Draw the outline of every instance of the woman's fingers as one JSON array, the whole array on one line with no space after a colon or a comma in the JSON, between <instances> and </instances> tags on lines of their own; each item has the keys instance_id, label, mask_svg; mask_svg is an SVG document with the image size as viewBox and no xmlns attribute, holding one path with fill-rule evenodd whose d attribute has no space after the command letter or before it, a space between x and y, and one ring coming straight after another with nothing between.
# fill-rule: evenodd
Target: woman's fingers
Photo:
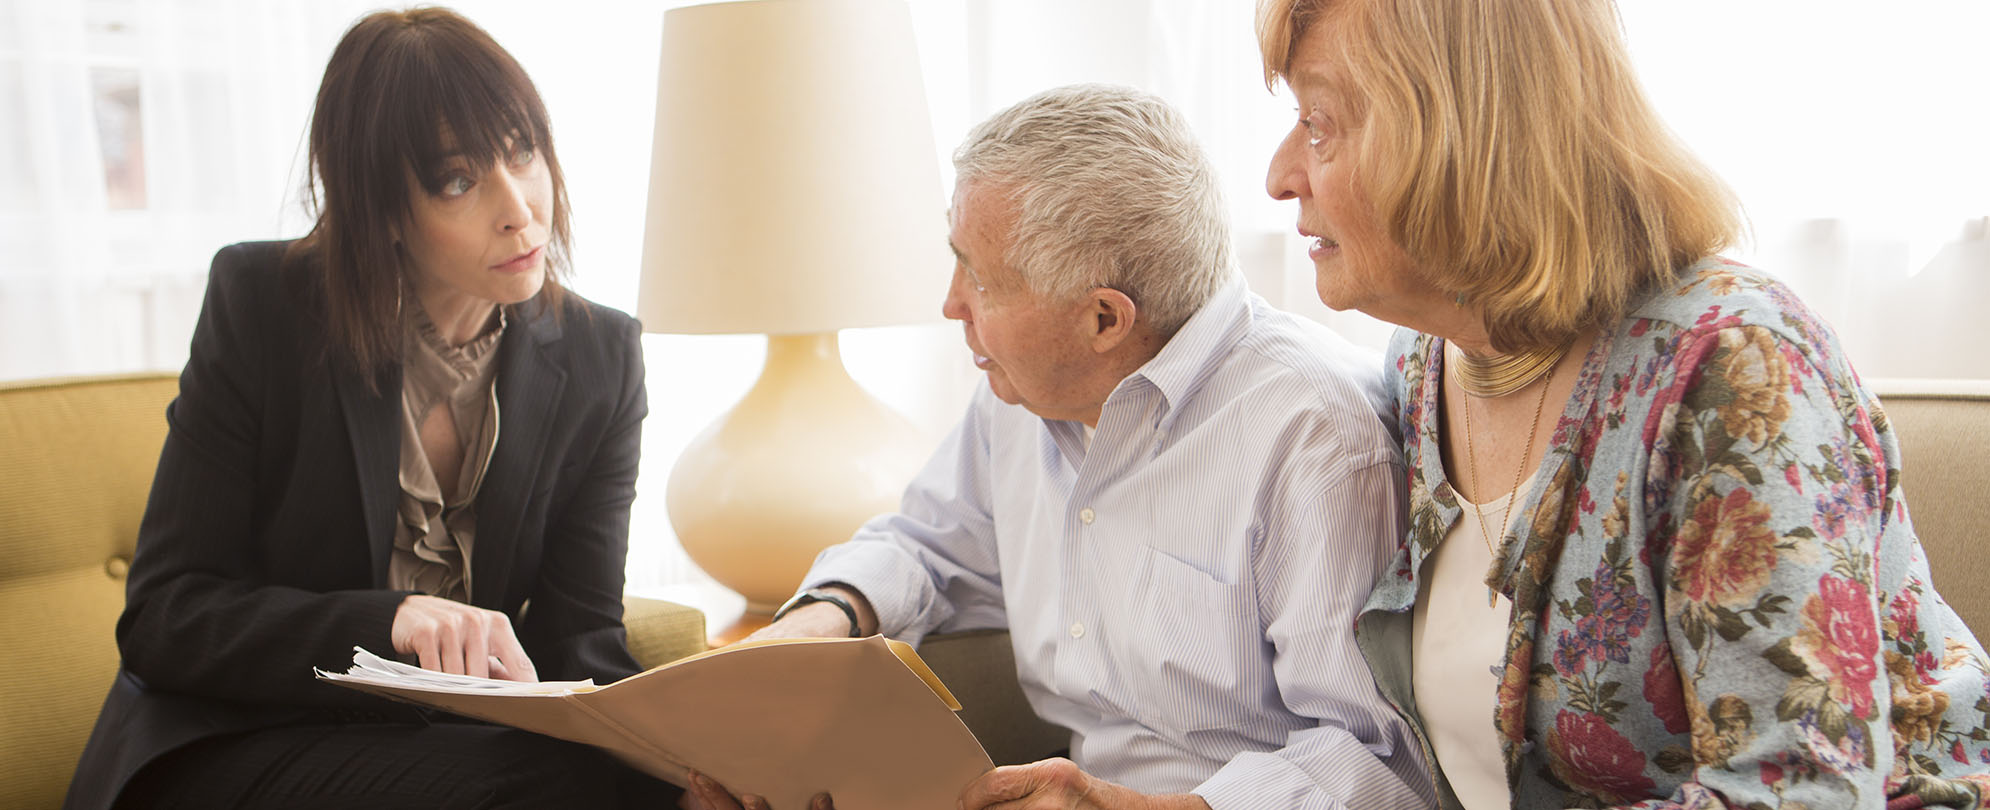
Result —
<instances>
[{"instance_id":1,"label":"woman's fingers","mask_svg":"<svg viewBox=\"0 0 1990 810\"><path fill-rule=\"evenodd\" d=\"M441 671L451 674L466 674L463 658L463 646L465 642L465 629L462 625L464 618L460 612L453 609L447 609L437 616L435 626L439 635L437 641Z\"/></svg>"},{"instance_id":2,"label":"woman's fingers","mask_svg":"<svg viewBox=\"0 0 1990 810\"><path fill-rule=\"evenodd\" d=\"M415 656L421 668L450 673L524 681L537 681L536 669L518 641L507 615L432 596L410 594L397 609L390 634L396 652Z\"/></svg>"},{"instance_id":3,"label":"woman's fingers","mask_svg":"<svg viewBox=\"0 0 1990 810\"><path fill-rule=\"evenodd\" d=\"M489 636L491 632L489 628L490 620L485 617L471 617L473 622L481 627L472 626L472 631L466 634L461 652L464 674L480 677L491 677L489 664L490 652ZM505 625L508 631L508 620Z\"/></svg>"},{"instance_id":4,"label":"woman's fingers","mask_svg":"<svg viewBox=\"0 0 1990 810\"><path fill-rule=\"evenodd\" d=\"M503 614L491 612L496 622L487 636L489 657L501 665L502 674L493 673L492 677L523 682L538 682L536 668L524 650L507 618Z\"/></svg>"}]
</instances>

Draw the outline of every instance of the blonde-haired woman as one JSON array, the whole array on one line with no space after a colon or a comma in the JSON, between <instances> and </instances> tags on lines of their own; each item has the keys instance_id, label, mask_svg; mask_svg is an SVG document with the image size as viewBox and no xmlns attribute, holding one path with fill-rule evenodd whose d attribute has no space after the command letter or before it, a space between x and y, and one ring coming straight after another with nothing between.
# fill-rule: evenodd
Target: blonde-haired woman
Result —
<instances>
[{"instance_id":1,"label":"blonde-haired woman","mask_svg":"<svg viewBox=\"0 0 1990 810\"><path fill-rule=\"evenodd\" d=\"M1271 160L1268 192L1298 202L1322 301L1401 324L1388 365L1410 480L1410 534L1364 611L1356 633L1380 684L1421 735L1448 807L1828 807L1983 806L1990 770L1984 649L1933 590L1900 486L1899 451L1875 399L1860 383L1832 332L1772 277L1717 257L1739 232L1738 210L1725 188L1668 134L1639 89L1609 0L1262 0L1258 20L1267 80L1284 80L1298 102L1298 120Z\"/></svg>"}]
</instances>

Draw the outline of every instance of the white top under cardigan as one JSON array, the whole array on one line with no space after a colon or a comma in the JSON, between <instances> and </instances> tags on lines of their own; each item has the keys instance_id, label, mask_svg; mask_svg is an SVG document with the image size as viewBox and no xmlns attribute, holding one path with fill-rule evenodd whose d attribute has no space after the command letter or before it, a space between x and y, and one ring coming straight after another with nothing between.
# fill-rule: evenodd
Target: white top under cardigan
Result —
<instances>
[{"instance_id":1,"label":"white top under cardigan","mask_svg":"<svg viewBox=\"0 0 1990 810\"><path fill-rule=\"evenodd\" d=\"M1467 810L1506 809L1509 797L1494 724L1498 684L1512 602L1489 589L1483 582L1493 557L1486 538L1500 545L1511 528L1513 491L1473 508L1460 494L1461 516L1426 561L1413 616L1413 685L1415 698L1429 742L1450 785ZM1480 513L1485 516L1493 531L1481 532ZM1532 474L1518 491L1532 486Z\"/></svg>"}]
</instances>

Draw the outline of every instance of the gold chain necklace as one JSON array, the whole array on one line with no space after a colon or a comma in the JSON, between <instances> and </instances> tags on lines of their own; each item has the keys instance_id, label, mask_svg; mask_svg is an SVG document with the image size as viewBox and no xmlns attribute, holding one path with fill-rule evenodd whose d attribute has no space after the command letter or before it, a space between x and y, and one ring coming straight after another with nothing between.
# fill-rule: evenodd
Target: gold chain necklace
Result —
<instances>
[{"instance_id":1,"label":"gold chain necklace","mask_svg":"<svg viewBox=\"0 0 1990 810\"><path fill-rule=\"evenodd\" d=\"M1455 380L1462 389L1473 396L1486 399L1503 397L1521 390L1550 371L1570 349L1572 341L1557 346L1514 354L1499 354L1483 360L1461 350L1455 352L1457 360Z\"/></svg>"},{"instance_id":2,"label":"gold chain necklace","mask_svg":"<svg viewBox=\"0 0 1990 810\"><path fill-rule=\"evenodd\" d=\"M1528 455L1534 442L1549 386L1544 380L1541 386L1528 435L1502 517L1502 537L1505 533L1505 522L1510 519L1519 496L1518 487L1527 468ZM1479 488L1473 433L1471 426L1471 410L1469 402L1460 402L1461 409L1464 413L1470 481L1476 495L1483 497L1485 493ZM1490 556L1497 557L1482 507L1478 502L1471 502L1483 540ZM1488 608L1496 606L1497 592L1488 584ZM1568 347L1564 345L1556 354L1565 353ZM1460 389L1465 389L1464 381L1459 379ZM1540 374L1536 372L1532 377L1539 378ZM1466 356L1460 350L1458 356Z\"/></svg>"}]
</instances>

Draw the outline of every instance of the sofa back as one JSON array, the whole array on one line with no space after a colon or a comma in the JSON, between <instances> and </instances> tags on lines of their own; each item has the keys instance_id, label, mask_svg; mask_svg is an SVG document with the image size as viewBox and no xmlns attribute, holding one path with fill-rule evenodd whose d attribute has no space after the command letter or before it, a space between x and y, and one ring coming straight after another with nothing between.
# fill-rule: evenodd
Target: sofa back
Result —
<instances>
[{"instance_id":1,"label":"sofa back","mask_svg":"<svg viewBox=\"0 0 1990 810\"><path fill-rule=\"evenodd\" d=\"M1979 542L1990 537L1990 382L1990 381L1875 380L1872 385L1901 445L1901 485L1908 502L1911 517L1929 561L1936 588L1982 641L1990 630L1990 543Z\"/></svg>"},{"instance_id":2,"label":"sofa back","mask_svg":"<svg viewBox=\"0 0 1990 810\"><path fill-rule=\"evenodd\" d=\"M8 663L0 668L0 808L58 808L118 664L113 628L124 602L124 580L166 429L165 406L177 393L177 378L167 373L0 384L0 618L0 647Z\"/></svg>"}]
</instances>

